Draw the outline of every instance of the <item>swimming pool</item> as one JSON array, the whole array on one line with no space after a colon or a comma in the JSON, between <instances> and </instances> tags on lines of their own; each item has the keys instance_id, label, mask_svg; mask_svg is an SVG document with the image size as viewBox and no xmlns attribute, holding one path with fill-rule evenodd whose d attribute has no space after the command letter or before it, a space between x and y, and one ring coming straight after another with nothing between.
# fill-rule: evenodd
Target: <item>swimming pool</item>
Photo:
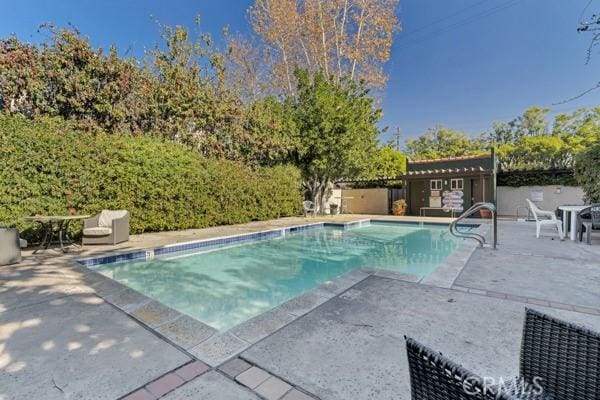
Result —
<instances>
[{"instance_id":1,"label":"swimming pool","mask_svg":"<svg viewBox=\"0 0 600 400\"><path fill-rule=\"evenodd\" d=\"M95 270L143 294L222 331L239 324L340 275L361 267L391 270L419 276L428 276L458 245L461 240L449 235L447 225L370 222L369 223L341 226L328 226L321 224L308 227L267 232L267 234L252 234L250 240L230 241L221 238L205 248L181 251L192 245L180 245L163 252L155 251L159 255L138 260L104 263L95 266Z\"/></svg>"}]
</instances>

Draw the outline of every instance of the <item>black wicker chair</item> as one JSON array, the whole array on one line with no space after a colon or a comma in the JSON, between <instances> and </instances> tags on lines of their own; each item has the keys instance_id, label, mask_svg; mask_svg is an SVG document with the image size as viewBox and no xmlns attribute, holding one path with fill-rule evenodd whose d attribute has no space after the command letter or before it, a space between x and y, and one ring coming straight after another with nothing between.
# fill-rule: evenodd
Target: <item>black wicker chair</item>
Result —
<instances>
[{"instance_id":1,"label":"black wicker chair","mask_svg":"<svg viewBox=\"0 0 600 400\"><path fill-rule=\"evenodd\" d=\"M438 353L410 338L406 338L406 343L410 374L411 391L413 400L513 400L517 398L502 393L498 393L496 388L492 386L486 386L482 378Z\"/></svg>"},{"instance_id":2,"label":"black wicker chair","mask_svg":"<svg viewBox=\"0 0 600 400\"><path fill-rule=\"evenodd\" d=\"M580 243L583 239L583 234L585 229L586 235L586 241L588 245L591 245L591 235L593 229L600 229L600 203L596 203L598 204L593 204L586 208L580 211L577 216L577 233Z\"/></svg>"},{"instance_id":3,"label":"black wicker chair","mask_svg":"<svg viewBox=\"0 0 600 400\"><path fill-rule=\"evenodd\" d=\"M469 400L476 399L517 400L529 399L578 400L600 400L600 334L580 326L557 319L531 309L526 309L525 321L521 346L520 365L520 376L512 381L505 382L499 387L484 386L482 379L477 375L411 339L407 337L407 351L409 363L412 395L412 400ZM544 390L539 393L540 385Z\"/></svg>"},{"instance_id":4,"label":"black wicker chair","mask_svg":"<svg viewBox=\"0 0 600 400\"><path fill-rule=\"evenodd\" d=\"M583 327L551 317L536 310L526 309L526 314L521 347L520 364L520 376L527 382L532 382L536 376L544 390L544 393L557 400L600 400L600 334Z\"/></svg>"}]
</instances>

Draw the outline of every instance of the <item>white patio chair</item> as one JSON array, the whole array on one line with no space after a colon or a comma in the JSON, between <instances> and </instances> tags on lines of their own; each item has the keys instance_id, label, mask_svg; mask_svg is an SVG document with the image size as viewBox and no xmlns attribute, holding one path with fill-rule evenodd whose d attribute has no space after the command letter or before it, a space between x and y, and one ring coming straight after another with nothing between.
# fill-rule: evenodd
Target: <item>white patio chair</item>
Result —
<instances>
[{"instance_id":1,"label":"white patio chair","mask_svg":"<svg viewBox=\"0 0 600 400\"><path fill-rule=\"evenodd\" d=\"M303 202L303 206L305 218L309 213L312 213L314 217L316 214L316 209L313 202L309 200L307 200Z\"/></svg>"},{"instance_id":2,"label":"white patio chair","mask_svg":"<svg viewBox=\"0 0 600 400\"><path fill-rule=\"evenodd\" d=\"M564 240L564 234L563 232L562 221L558 220L554 212L540 209L530 200L526 199L532 214L533 214L536 224L536 238L539 238L540 234L541 227L544 225L550 225L555 226L558 231L559 236L561 240Z\"/></svg>"}]
</instances>

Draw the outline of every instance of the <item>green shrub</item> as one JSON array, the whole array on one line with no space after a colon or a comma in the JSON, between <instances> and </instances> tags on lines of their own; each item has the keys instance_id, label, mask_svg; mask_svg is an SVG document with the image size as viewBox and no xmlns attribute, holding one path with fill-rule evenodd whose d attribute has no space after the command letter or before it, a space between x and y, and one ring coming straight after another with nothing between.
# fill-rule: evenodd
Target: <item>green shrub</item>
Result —
<instances>
[{"instance_id":1,"label":"green shrub","mask_svg":"<svg viewBox=\"0 0 600 400\"><path fill-rule=\"evenodd\" d=\"M285 166L250 168L241 163L203 158L196 152L181 145L146 136L91 134L79 132L62 119L44 119L33 121L22 118L0 115L0 224L19 227L29 239L38 238L36 226L23 221L21 217L32 215L66 215L69 207L74 207L79 214L94 214L103 209L128 209L131 213L131 233L208 227L216 225L240 223L297 214L300 207L300 174L295 167Z\"/></svg>"},{"instance_id":2,"label":"green shrub","mask_svg":"<svg viewBox=\"0 0 600 400\"><path fill-rule=\"evenodd\" d=\"M502 171L497 174L497 186L509 186L513 187L528 186L541 186L550 185L573 186L577 186L577 182L574 176L573 171L569 170L522 170L524 171L516 170L512 171Z\"/></svg>"},{"instance_id":3,"label":"green shrub","mask_svg":"<svg viewBox=\"0 0 600 400\"><path fill-rule=\"evenodd\" d=\"M579 154L575 159L574 168L575 177L582 188L588 200L593 203L600 203L600 143L596 143Z\"/></svg>"}]
</instances>

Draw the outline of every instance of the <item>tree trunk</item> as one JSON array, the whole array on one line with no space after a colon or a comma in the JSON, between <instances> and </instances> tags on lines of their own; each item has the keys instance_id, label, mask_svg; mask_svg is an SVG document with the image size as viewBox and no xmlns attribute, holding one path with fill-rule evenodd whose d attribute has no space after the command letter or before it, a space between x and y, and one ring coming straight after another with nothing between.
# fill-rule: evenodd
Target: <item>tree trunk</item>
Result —
<instances>
[{"instance_id":1,"label":"tree trunk","mask_svg":"<svg viewBox=\"0 0 600 400\"><path fill-rule=\"evenodd\" d=\"M307 65L307 69L312 72L314 70L312 66L308 52L308 51L304 42L304 40L300 39L299 39L304 55Z\"/></svg>"},{"instance_id":2,"label":"tree trunk","mask_svg":"<svg viewBox=\"0 0 600 400\"><path fill-rule=\"evenodd\" d=\"M323 178L320 183L319 188L319 194L320 198L319 207L319 213L321 214L325 214L326 206L328 200L329 200L330 196L329 189L330 179L328 178Z\"/></svg>"},{"instance_id":3,"label":"tree trunk","mask_svg":"<svg viewBox=\"0 0 600 400\"><path fill-rule=\"evenodd\" d=\"M352 80L354 80L355 71L357 62L357 54L359 47L360 49L361 36L364 23L365 15L365 5L363 1L363 3L359 20L359 24L356 36L354 47L354 58L352 64L350 78Z\"/></svg>"},{"instance_id":4,"label":"tree trunk","mask_svg":"<svg viewBox=\"0 0 600 400\"><path fill-rule=\"evenodd\" d=\"M279 43L280 49L281 50L285 68L286 77L288 89L288 94L293 94L293 91L290 73L290 69L285 45L282 39Z\"/></svg>"},{"instance_id":5,"label":"tree trunk","mask_svg":"<svg viewBox=\"0 0 600 400\"><path fill-rule=\"evenodd\" d=\"M309 180L305 180L303 184L306 191L307 196L313 203L315 207L317 213L321 214L325 214L326 204L330 197L330 188L331 180L329 177L325 177L313 176Z\"/></svg>"},{"instance_id":6,"label":"tree trunk","mask_svg":"<svg viewBox=\"0 0 600 400\"><path fill-rule=\"evenodd\" d=\"M345 0L344 4L343 9L342 17L340 30L338 35L336 26L336 36L337 56L337 60L338 74L337 81L339 82L343 76L342 67L342 59L344 56L344 46L346 39L346 35L345 30L346 20L348 12L348 0Z\"/></svg>"},{"instance_id":7,"label":"tree trunk","mask_svg":"<svg viewBox=\"0 0 600 400\"><path fill-rule=\"evenodd\" d=\"M324 70L327 77L329 77L329 63L327 53L325 30L323 18L322 2L318 0L319 19L319 23L321 31L321 35L323 59Z\"/></svg>"}]
</instances>

